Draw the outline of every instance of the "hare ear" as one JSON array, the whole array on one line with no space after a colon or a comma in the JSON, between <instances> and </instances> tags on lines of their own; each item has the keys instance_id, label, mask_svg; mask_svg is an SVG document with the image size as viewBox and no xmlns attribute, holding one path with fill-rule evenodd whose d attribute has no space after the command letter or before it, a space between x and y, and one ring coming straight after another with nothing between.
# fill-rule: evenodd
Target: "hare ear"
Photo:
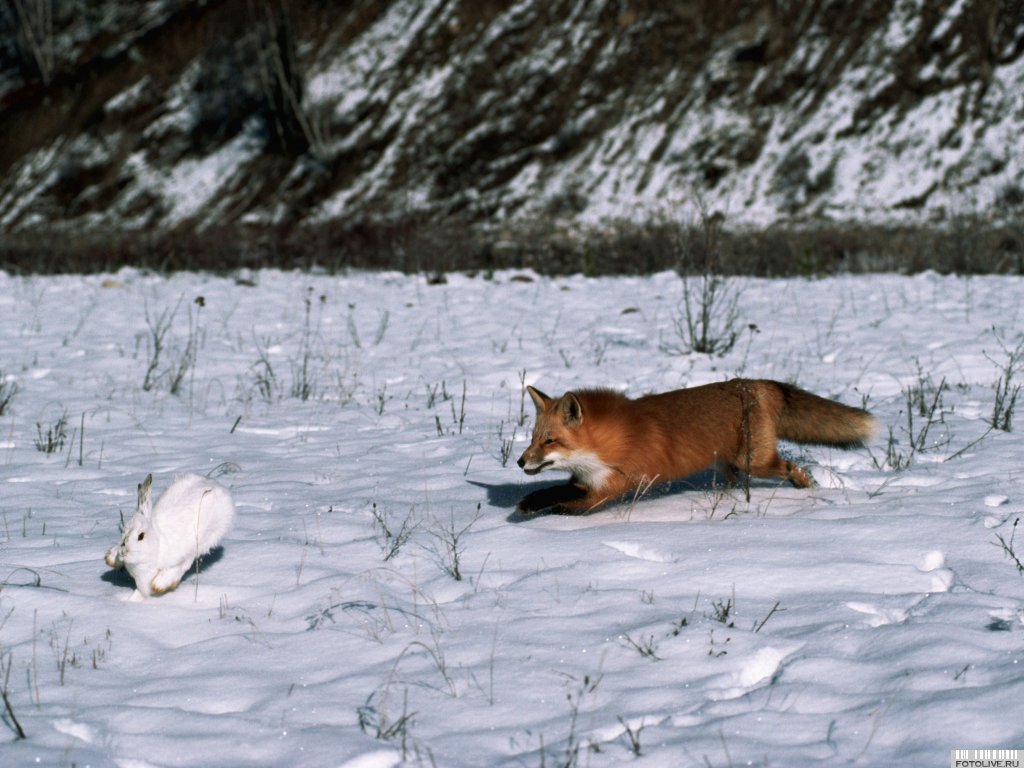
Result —
<instances>
[{"instance_id":1,"label":"hare ear","mask_svg":"<svg viewBox=\"0 0 1024 768\"><path fill-rule=\"evenodd\" d=\"M148 474L144 481L138 485L137 512L143 515L149 515L151 504L152 474Z\"/></svg>"}]
</instances>

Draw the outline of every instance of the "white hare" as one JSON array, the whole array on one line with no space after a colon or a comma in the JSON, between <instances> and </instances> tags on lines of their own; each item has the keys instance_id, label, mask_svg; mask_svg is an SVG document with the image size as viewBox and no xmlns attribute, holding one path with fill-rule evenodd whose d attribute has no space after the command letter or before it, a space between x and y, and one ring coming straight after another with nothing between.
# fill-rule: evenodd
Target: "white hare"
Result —
<instances>
[{"instance_id":1,"label":"white hare","mask_svg":"<svg viewBox=\"0 0 1024 768\"><path fill-rule=\"evenodd\" d=\"M104 561L112 568L126 568L133 578L139 592L145 596L160 595L176 588L184 574L196 559L210 551L230 529L236 511L230 492L216 481L194 474L177 476L153 508L151 504L152 477L151 473L138 487L137 511L125 527L121 542L108 550Z\"/></svg>"}]
</instances>

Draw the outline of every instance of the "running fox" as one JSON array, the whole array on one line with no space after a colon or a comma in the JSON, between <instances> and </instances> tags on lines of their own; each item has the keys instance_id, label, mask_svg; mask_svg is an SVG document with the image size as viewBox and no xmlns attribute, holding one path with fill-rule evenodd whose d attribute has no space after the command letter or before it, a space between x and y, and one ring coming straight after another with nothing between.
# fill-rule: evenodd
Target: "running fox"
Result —
<instances>
[{"instance_id":1,"label":"running fox","mask_svg":"<svg viewBox=\"0 0 1024 768\"><path fill-rule=\"evenodd\" d=\"M631 491L683 478L713 467L732 482L739 470L760 478L784 477L797 487L806 488L813 484L807 472L777 454L777 439L850 448L861 446L875 431L875 420L867 411L828 400L788 384L767 380L737 379L633 399L606 389L579 390L553 399L532 387L527 388L538 412L531 442L517 463L530 476L550 468L572 473L567 484L530 493L519 502L518 510L528 513L551 507L570 513L586 513Z\"/></svg>"}]
</instances>

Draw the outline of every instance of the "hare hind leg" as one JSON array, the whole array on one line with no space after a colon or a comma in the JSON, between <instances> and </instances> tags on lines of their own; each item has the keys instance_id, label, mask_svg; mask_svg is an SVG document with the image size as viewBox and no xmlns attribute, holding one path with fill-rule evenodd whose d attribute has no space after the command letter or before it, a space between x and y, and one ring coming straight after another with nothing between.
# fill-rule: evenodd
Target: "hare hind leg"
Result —
<instances>
[{"instance_id":1,"label":"hare hind leg","mask_svg":"<svg viewBox=\"0 0 1024 768\"><path fill-rule=\"evenodd\" d=\"M189 563L182 565L177 565L160 570L153 578L150 584L151 595L161 595L174 590L178 587L182 576L188 568Z\"/></svg>"}]
</instances>

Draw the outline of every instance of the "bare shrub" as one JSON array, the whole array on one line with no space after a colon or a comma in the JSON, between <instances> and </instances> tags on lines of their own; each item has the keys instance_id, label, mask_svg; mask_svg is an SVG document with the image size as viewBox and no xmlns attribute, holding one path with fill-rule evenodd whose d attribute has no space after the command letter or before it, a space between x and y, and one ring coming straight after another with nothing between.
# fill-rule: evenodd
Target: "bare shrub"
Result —
<instances>
[{"instance_id":1,"label":"bare shrub","mask_svg":"<svg viewBox=\"0 0 1024 768\"><path fill-rule=\"evenodd\" d=\"M989 358L993 362L1001 368L1001 373L995 385L995 396L992 416L989 422L993 428L1008 432L1012 431L1012 422L1017 400L1022 388L1021 384L1014 381L1024 366L1024 338L1021 339L1013 349L1009 348L997 333L996 338L1006 357L1005 362L999 363Z\"/></svg>"},{"instance_id":2,"label":"bare shrub","mask_svg":"<svg viewBox=\"0 0 1024 768\"><path fill-rule=\"evenodd\" d=\"M9 379L0 371L0 416L3 416L9 409L13 399L20 389L16 381Z\"/></svg>"},{"instance_id":3,"label":"bare shrub","mask_svg":"<svg viewBox=\"0 0 1024 768\"><path fill-rule=\"evenodd\" d=\"M46 427L40 422L36 422L37 436L34 442L37 450L50 455L63 449L67 436L68 413L64 411L53 424Z\"/></svg>"},{"instance_id":4,"label":"bare shrub","mask_svg":"<svg viewBox=\"0 0 1024 768\"><path fill-rule=\"evenodd\" d=\"M673 319L676 333L683 344L674 351L723 355L733 348L740 334L739 313L740 292L734 280L722 274L721 214L709 212L701 203L699 225L695 227L677 227L677 270L682 280L682 296Z\"/></svg>"}]
</instances>

